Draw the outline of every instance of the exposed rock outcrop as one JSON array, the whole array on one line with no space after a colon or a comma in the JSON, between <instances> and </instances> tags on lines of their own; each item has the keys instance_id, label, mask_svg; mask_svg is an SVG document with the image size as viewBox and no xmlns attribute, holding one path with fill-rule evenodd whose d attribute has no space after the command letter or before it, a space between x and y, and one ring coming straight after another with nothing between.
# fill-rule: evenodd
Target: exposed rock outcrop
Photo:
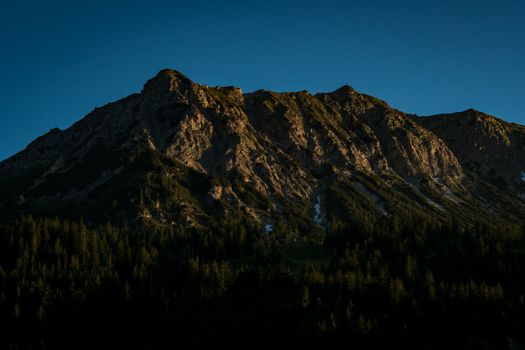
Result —
<instances>
[{"instance_id":1,"label":"exposed rock outcrop","mask_svg":"<svg viewBox=\"0 0 525 350\"><path fill-rule=\"evenodd\" d=\"M94 110L67 130L54 129L36 140L20 153L0 163L0 190L4 207L22 208L53 199L53 205L78 204L77 214L84 215L83 208L102 206L108 219L155 221L165 224L199 224L212 217L219 218L234 212L241 212L262 223L274 222L279 217L293 218L301 224L324 225L339 209L333 192L337 188L357 200L344 210L360 210L370 205L382 217L394 216L397 211L415 209L443 217L465 203L472 203L471 209L464 206L465 216L474 215L478 206L495 215L503 204L491 205L493 198L484 193L473 193L472 172L496 173L519 188L525 167L525 139L523 129L475 111L421 118L410 116L390 107L387 103L344 86L333 92L313 95L307 92L279 93L261 90L245 94L236 87L210 87L195 83L175 70L163 70L145 84L141 92ZM525 209L523 200L515 196L506 206L512 207L510 219ZM316 198L327 198L321 214Z\"/></svg>"}]
</instances>

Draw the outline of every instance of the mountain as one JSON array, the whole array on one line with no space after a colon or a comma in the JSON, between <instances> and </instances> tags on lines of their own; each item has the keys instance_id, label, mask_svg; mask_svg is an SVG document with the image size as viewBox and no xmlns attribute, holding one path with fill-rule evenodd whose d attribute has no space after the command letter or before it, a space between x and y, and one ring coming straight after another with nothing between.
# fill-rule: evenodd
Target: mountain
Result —
<instances>
[{"instance_id":1,"label":"mountain","mask_svg":"<svg viewBox=\"0 0 525 350\"><path fill-rule=\"evenodd\" d=\"M525 215L525 128L473 110L453 114L421 117L404 113L391 107L387 103L344 86L330 93L311 94L305 91L281 93L261 90L243 94L239 88L201 86L175 70L165 69L147 82L141 92L96 109L66 130L53 129L30 144L23 151L0 163L0 207L6 219L27 212L53 216L82 217L87 221L138 224L204 226L228 217L242 217L271 232L275 225L283 224L300 229L324 229L335 223L362 220L392 220L415 215L467 223L481 219L499 222L519 222Z\"/></svg>"}]
</instances>

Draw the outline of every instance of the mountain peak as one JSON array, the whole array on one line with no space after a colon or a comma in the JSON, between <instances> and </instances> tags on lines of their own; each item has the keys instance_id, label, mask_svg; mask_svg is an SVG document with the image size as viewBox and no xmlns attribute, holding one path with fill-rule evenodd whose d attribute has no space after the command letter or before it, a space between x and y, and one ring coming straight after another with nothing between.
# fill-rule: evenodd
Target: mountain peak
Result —
<instances>
[{"instance_id":1,"label":"mountain peak","mask_svg":"<svg viewBox=\"0 0 525 350\"><path fill-rule=\"evenodd\" d=\"M464 111L462 112L465 113L481 113L481 112L473 108L469 108Z\"/></svg>"},{"instance_id":2,"label":"mountain peak","mask_svg":"<svg viewBox=\"0 0 525 350\"><path fill-rule=\"evenodd\" d=\"M344 85L343 85L334 91L336 93L354 93L357 91L350 86L346 84Z\"/></svg>"},{"instance_id":3,"label":"mountain peak","mask_svg":"<svg viewBox=\"0 0 525 350\"><path fill-rule=\"evenodd\" d=\"M160 70L156 75L155 77L170 77L170 78L190 80L188 77L179 71L173 69L167 68Z\"/></svg>"},{"instance_id":4,"label":"mountain peak","mask_svg":"<svg viewBox=\"0 0 525 350\"><path fill-rule=\"evenodd\" d=\"M236 87L209 87L194 82L178 71L164 68L145 84L141 94L135 94L94 111L81 121L64 131L54 130L32 143L22 152L0 164L0 209L10 207L20 211L20 195L28 203L39 204L51 199L59 206L77 202L79 215L88 217L86 210L97 211L108 203L117 203L107 210L115 220L154 220L159 223L184 222L203 224L210 218L219 218L236 211L265 225L286 217L302 226L317 225L330 217L348 216L339 203L351 198L351 211L371 210L380 217L417 208L433 215L445 215L447 209L469 200L475 210L464 215L479 216L478 208L501 194L470 196L478 184L467 182L492 173L500 175L510 184L506 192L521 193L525 188L518 176L525 170L522 138L504 123L469 123L479 112L462 112L465 122L440 117L412 119L379 99L360 93L345 84L333 92L311 95L307 92L276 92L260 90L245 94ZM523 217L525 202L508 202L514 205L513 217ZM309 215L320 207L322 220ZM472 162L483 165L481 171Z\"/></svg>"},{"instance_id":5,"label":"mountain peak","mask_svg":"<svg viewBox=\"0 0 525 350\"><path fill-rule=\"evenodd\" d=\"M350 86L345 84L337 89L327 94L328 95L334 96L339 100L343 99L344 100L356 95L358 92Z\"/></svg>"},{"instance_id":6,"label":"mountain peak","mask_svg":"<svg viewBox=\"0 0 525 350\"><path fill-rule=\"evenodd\" d=\"M159 88L173 90L178 87L182 84L187 84L191 85L193 83L187 76L180 72L176 70L170 69L162 69L152 78L147 81L144 86L144 91L151 89L157 90Z\"/></svg>"},{"instance_id":7,"label":"mountain peak","mask_svg":"<svg viewBox=\"0 0 525 350\"><path fill-rule=\"evenodd\" d=\"M199 85L192 81L186 76L177 70L169 69L164 69L160 71L152 78L146 82L143 88L142 93L145 97L154 99L158 101L165 100L171 96L176 95L186 95L187 91Z\"/></svg>"}]
</instances>

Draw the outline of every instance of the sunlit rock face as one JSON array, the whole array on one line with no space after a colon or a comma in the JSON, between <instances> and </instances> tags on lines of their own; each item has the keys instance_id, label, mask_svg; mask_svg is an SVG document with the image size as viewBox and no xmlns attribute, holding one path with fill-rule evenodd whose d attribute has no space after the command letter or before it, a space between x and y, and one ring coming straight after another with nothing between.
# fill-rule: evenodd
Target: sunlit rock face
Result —
<instances>
[{"instance_id":1,"label":"sunlit rock face","mask_svg":"<svg viewBox=\"0 0 525 350\"><path fill-rule=\"evenodd\" d=\"M524 203L516 193L525 193L524 171L525 141L523 129L475 111L431 117L416 117L391 108L387 103L344 86L332 92L313 95L305 91L282 93L260 90L246 94L236 87L210 87L195 83L176 70L163 70L145 84L141 92L94 110L67 130L54 129L37 139L21 152L0 164L0 183L1 205L5 208L25 208L45 202L60 207L77 205L75 215L102 215L108 220L135 221L154 221L165 225L178 224L202 225L214 219L241 214L258 223L263 231L271 232L277 220L284 219L299 226L327 227L334 217L346 219L363 210L383 220L413 209L439 217L456 216L465 220L476 215L500 216L500 209L506 207L506 219L511 220L525 212Z\"/></svg>"},{"instance_id":2,"label":"sunlit rock face","mask_svg":"<svg viewBox=\"0 0 525 350\"><path fill-rule=\"evenodd\" d=\"M470 109L464 112L418 118L418 122L444 140L451 149L466 167L473 171L495 177L499 177L506 182L509 187L513 188L521 183L525 160L525 127L515 124L506 122L502 120L475 110Z\"/></svg>"}]
</instances>

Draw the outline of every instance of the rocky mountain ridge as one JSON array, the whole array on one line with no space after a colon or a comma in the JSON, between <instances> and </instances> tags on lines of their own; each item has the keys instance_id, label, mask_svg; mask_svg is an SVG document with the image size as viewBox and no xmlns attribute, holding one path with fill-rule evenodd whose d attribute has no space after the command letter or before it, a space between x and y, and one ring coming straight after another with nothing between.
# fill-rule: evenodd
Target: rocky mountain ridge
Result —
<instances>
[{"instance_id":1,"label":"rocky mountain ridge","mask_svg":"<svg viewBox=\"0 0 525 350\"><path fill-rule=\"evenodd\" d=\"M382 221L414 212L442 219L453 217L461 221L472 221L479 217L505 221L519 221L525 213L525 129L473 110L447 115L418 117L406 114L373 97L361 94L346 85L330 93L311 94L305 91L282 93L261 90L244 94L236 87L213 87L197 84L175 70L163 70L145 84L141 92L96 109L65 131L54 129L37 139L21 152L0 163L0 208L7 212L41 212L46 215L58 212L100 220L153 223L163 225L201 225L230 216L243 216L270 230L280 221L296 227L327 227L335 221L366 215Z\"/></svg>"}]
</instances>

